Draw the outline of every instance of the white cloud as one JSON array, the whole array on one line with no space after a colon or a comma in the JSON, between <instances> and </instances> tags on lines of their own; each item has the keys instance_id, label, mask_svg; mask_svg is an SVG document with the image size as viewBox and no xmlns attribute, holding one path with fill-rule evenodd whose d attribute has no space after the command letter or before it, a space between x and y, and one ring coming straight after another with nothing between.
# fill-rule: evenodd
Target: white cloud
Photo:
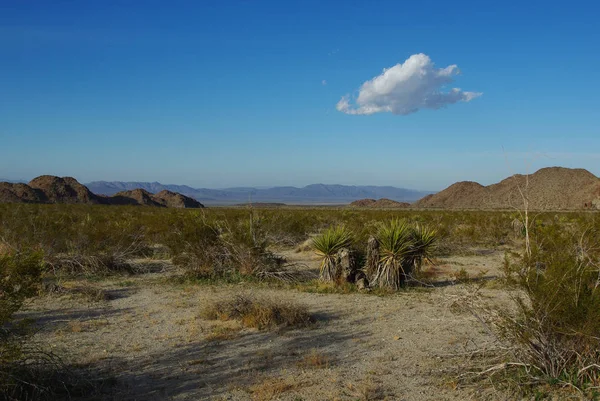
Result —
<instances>
[{"instance_id":1,"label":"white cloud","mask_svg":"<svg viewBox=\"0 0 600 401\"><path fill-rule=\"evenodd\" d=\"M444 91L444 86L453 82L453 78L461 72L456 65L451 65L445 68L435 68L434 64L428 56L422 53L410 56L405 62L383 70L382 74L362 84L354 105L348 95L342 97L336 106L337 110L346 114L363 115L368 115L380 112L389 112L399 115L406 115L424 108L437 109L461 101L468 102L483 94L478 92L465 92L458 88L454 88Z\"/></svg>"},{"instance_id":2,"label":"white cloud","mask_svg":"<svg viewBox=\"0 0 600 401\"><path fill-rule=\"evenodd\" d=\"M326 80L322 80L322 82L321 82L323 86L326 86L327 85L327 81Z\"/></svg>"}]
</instances>

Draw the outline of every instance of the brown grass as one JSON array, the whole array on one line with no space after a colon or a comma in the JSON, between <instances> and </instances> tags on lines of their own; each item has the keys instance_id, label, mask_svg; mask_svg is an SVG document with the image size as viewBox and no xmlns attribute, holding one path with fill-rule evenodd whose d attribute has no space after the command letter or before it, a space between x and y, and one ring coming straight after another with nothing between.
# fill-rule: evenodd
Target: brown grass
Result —
<instances>
[{"instance_id":1,"label":"brown grass","mask_svg":"<svg viewBox=\"0 0 600 401\"><path fill-rule=\"evenodd\" d=\"M278 397L285 393L300 387L301 383L289 379L270 377L262 381L253 385L249 388L249 392L252 394L252 399L256 401L265 401L279 399Z\"/></svg>"},{"instance_id":2,"label":"brown grass","mask_svg":"<svg viewBox=\"0 0 600 401\"><path fill-rule=\"evenodd\" d=\"M220 341L229 340L233 339L237 337L241 327L233 327L215 326L209 334L204 338L208 341Z\"/></svg>"},{"instance_id":3,"label":"brown grass","mask_svg":"<svg viewBox=\"0 0 600 401\"><path fill-rule=\"evenodd\" d=\"M201 316L207 319L214 320L237 320L245 327L256 328L260 330L267 330L282 327L307 327L314 323L315 319L310 315L306 307L287 301L264 298L259 298L246 295L235 295L233 299L225 300L219 300L206 305L201 312Z\"/></svg>"},{"instance_id":4,"label":"brown grass","mask_svg":"<svg viewBox=\"0 0 600 401\"><path fill-rule=\"evenodd\" d=\"M322 369L330 367L330 360L329 356L321 352L314 348L309 354L305 355L302 359L298 364L299 367L310 368Z\"/></svg>"}]
</instances>

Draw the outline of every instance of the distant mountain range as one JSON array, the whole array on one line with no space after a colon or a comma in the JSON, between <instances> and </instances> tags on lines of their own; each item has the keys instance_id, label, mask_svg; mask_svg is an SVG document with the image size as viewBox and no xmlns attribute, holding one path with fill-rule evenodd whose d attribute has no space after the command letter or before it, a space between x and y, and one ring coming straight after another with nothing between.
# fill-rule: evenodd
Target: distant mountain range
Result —
<instances>
[{"instance_id":1,"label":"distant mountain range","mask_svg":"<svg viewBox=\"0 0 600 401\"><path fill-rule=\"evenodd\" d=\"M250 202L267 207L276 207L282 204L295 205L344 205L349 203L351 207L368 208L466 209L522 209L526 197L529 210L600 210L600 178L586 170L557 167L547 167L528 175L514 175L494 184L486 186L470 181L458 182L437 193L425 192L387 186L352 186L315 184L300 188L295 187L206 189L180 185L164 185L157 182L93 182L84 186L71 177L39 176L27 184L21 183L0 182L0 203L77 203L115 205L142 205L162 207L193 208L201 207L205 204L212 205L238 205Z\"/></svg>"},{"instance_id":2,"label":"distant mountain range","mask_svg":"<svg viewBox=\"0 0 600 401\"><path fill-rule=\"evenodd\" d=\"M137 189L143 189L149 192L154 193L164 190L175 192L194 198L207 205L227 205L251 202L276 202L290 204L346 204L363 198L385 198L400 202L413 202L433 192L419 191L389 186L355 186L314 184L300 188L289 186L266 188L245 187L221 189L194 188L184 185L168 185L155 182L116 182L96 181L85 184L92 192L110 196L122 191Z\"/></svg>"}]
</instances>

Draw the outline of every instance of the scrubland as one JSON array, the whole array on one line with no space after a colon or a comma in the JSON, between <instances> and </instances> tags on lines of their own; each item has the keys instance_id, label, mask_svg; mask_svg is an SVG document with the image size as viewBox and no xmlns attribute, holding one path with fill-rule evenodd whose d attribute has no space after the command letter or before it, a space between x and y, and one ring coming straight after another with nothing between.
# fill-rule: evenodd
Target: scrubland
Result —
<instances>
[{"instance_id":1,"label":"scrubland","mask_svg":"<svg viewBox=\"0 0 600 401\"><path fill-rule=\"evenodd\" d=\"M205 399L244 400L361 400L598 398L599 377L600 298L598 261L600 221L597 213L530 213L530 224L525 231L519 211L490 212L476 211L361 210L345 208L215 208L199 210L154 209L149 207L69 205L0 205L0 399L188 400ZM353 273L345 275L340 250L351 256ZM378 240L376 257L369 245ZM526 232L532 245L524 247Z\"/></svg>"}]
</instances>

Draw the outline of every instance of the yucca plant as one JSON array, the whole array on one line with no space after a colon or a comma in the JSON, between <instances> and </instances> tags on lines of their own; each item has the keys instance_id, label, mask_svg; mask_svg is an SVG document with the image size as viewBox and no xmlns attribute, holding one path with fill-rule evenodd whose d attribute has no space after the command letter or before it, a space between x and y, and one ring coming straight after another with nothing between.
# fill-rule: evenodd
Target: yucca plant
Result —
<instances>
[{"instance_id":1,"label":"yucca plant","mask_svg":"<svg viewBox=\"0 0 600 401\"><path fill-rule=\"evenodd\" d=\"M436 231L420 225L410 226L404 221L395 219L380 227L376 237L379 247L379 260L372 283L385 288L398 289L403 286L408 278L412 277L415 271L419 271L423 261L431 256L437 238Z\"/></svg>"},{"instance_id":2,"label":"yucca plant","mask_svg":"<svg viewBox=\"0 0 600 401\"><path fill-rule=\"evenodd\" d=\"M372 283L381 287L395 289L399 289L404 283L406 275L404 269L407 259L409 259L414 248L414 241L411 228L406 222L397 219L393 219L389 223L381 225L376 236L379 243L379 249L380 259Z\"/></svg>"},{"instance_id":3,"label":"yucca plant","mask_svg":"<svg viewBox=\"0 0 600 401\"><path fill-rule=\"evenodd\" d=\"M413 227L411 231L412 239L412 248L405 263L404 268L405 274L408 276L419 273L422 265L423 260L431 259L432 253L435 248L437 240L437 235L436 231L422 225L417 224L417 225Z\"/></svg>"},{"instance_id":4,"label":"yucca plant","mask_svg":"<svg viewBox=\"0 0 600 401\"><path fill-rule=\"evenodd\" d=\"M348 248L352 242L352 235L350 231L343 226L336 226L328 229L312 240L312 246L316 254L322 257L320 268L320 279L323 281L336 281L339 275L338 252L344 248Z\"/></svg>"}]
</instances>

